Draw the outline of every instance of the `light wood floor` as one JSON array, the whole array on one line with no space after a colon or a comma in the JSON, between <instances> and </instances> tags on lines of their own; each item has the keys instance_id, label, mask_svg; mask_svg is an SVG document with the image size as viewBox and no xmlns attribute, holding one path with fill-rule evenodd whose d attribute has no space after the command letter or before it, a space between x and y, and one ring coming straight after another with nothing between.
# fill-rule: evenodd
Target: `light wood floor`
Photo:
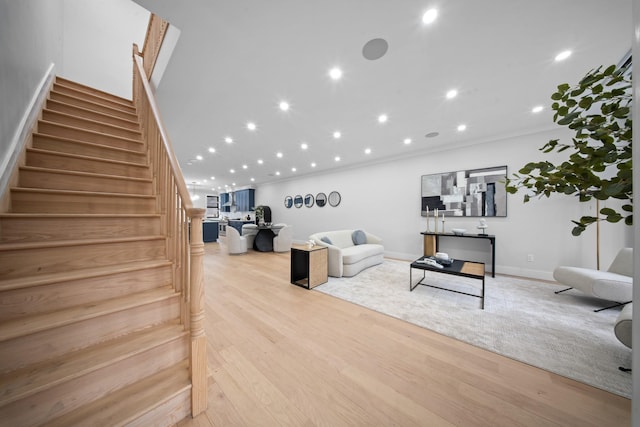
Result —
<instances>
[{"instance_id":1,"label":"light wood floor","mask_svg":"<svg viewBox=\"0 0 640 427\"><path fill-rule=\"evenodd\" d=\"M437 334L430 331L318 292L289 285L289 254L249 252L245 255L227 255L217 243L205 244L206 318L210 380L208 411L196 418L183 421L178 426L437 426L446 425L469 426L630 426L632 401Z\"/></svg>"}]
</instances>

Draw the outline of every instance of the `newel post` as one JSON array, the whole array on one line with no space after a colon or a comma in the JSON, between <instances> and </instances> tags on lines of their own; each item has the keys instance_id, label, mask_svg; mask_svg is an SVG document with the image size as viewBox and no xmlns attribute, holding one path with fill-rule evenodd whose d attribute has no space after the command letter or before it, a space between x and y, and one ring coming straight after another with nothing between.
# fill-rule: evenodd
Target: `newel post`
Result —
<instances>
[{"instance_id":1,"label":"newel post","mask_svg":"<svg viewBox=\"0 0 640 427\"><path fill-rule=\"evenodd\" d=\"M204 326L205 311L203 259L204 249L202 223L205 212L203 208L191 208L186 212L191 221L190 242L190 309L191 357L190 364L192 388L192 417L197 415L207 409L207 373L206 338Z\"/></svg>"}]
</instances>

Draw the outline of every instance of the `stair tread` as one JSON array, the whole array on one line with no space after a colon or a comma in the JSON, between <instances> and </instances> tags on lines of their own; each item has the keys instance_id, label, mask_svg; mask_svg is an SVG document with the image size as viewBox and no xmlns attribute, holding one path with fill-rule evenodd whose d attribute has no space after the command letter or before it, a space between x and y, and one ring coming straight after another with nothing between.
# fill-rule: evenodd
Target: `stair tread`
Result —
<instances>
[{"instance_id":1,"label":"stair tread","mask_svg":"<svg viewBox=\"0 0 640 427\"><path fill-rule=\"evenodd\" d=\"M109 218L113 217L128 218L132 217L136 218L153 217L159 217L162 215L155 213L137 213L105 214L77 213L8 213L0 213L0 218L73 218Z\"/></svg>"},{"instance_id":2,"label":"stair tread","mask_svg":"<svg viewBox=\"0 0 640 427\"><path fill-rule=\"evenodd\" d=\"M43 167L35 166L30 166L21 166L20 170L30 171L34 171L52 173L68 175L72 175L82 177L88 177L105 178L123 180L141 182L151 183L154 181L150 178L142 178L119 175L106 174L90 172L55 169Z\"/></svg>"},{"instance_id":3,"label":"stair tread","mask_svg":"<svg viewBox=\"0 0 640 427\"><path fill-rule=\"evenodd\" d=\"M3 322L0 331L0 342L46 330L71 324L100 316L175 297L180 294L175 293L171 286L162 287L137 293L135 298L131 295L111 299L97 303L91 303L55 312L40 314Z\"/></svg>"},{"instance_id":4,"label":"stair tread","mask_svg":"<svg viewBox=\"0 0 640 427\"><path fill-rule=\"evenodd\" d=\"M132 100L116 95L110 93L87 85L80 83L74 81L60 76L56 76L55 84L62 86L91 95L95 95L95 94L84 92L76 87L85 88L90 91L98 92L102 94L109 99L117 99L122 103L126 105L136 107Z\"/></svg>"},{"instance_id":5,"label":"stair tread","mask_svg":"<svg viewBox=\"0 0 640 427\"><path fill-rule=\"evenodd\" d=\"M49 99L48 102L54 105L59 105L67 107L71 109L78 110L95 115L101 116L118 121L127 122L132 125L135 125L139 127L139 121L134 119L137 116L133 116L131 120L112 115L99 111L93 110L76 105L67 103L59 100ZM49 111L57 111L55 108L53 109L50 108Z\"/></svg>"},{"instance_id":6,"label":"stair tread","mask_svg":"<svg viewBox=\"0 0 640 427\"><path fill-rule=\"evenodd\" d=\"M123 127L109 123L91 119L85 117L73 115L71 114L49 109L44 107L43 112L47 112L52 114L66 117L82 121L101 125L107 127L134 133L140 134L141 137L143 133L139 130L136 130ZM86 130L94 130L92 129L85 129L81 127L70 125L63 123L57 122L53 122L45 120L50 123L54 123L63 124L67 126L76 127ZM103 131L99 133L104 133Z\"/></svg>"},{"instance_id":7,"label":"stair tread","mask_svg":"<svg viewBox=\"0 0 640 427\"><path fill-rule=\"evenodd\" d=\"M99 267L95 267L55 273L39 276L30 276L0 280L0 291L4 291L34 286L42 286L63 281L79 280L79 279L117 274L130 271L141 270L168 266L172 264L169 260L150 260L148 261L135 261L118 265Z\"/></svg>"},{"instance_id":8,"label":"stair tread","mask_svg":"<svg viewBox=\"0 0 640 427\"><path fill-rule=\"evenodd\" d=\"M49 360L39 364L19 369L8 373L2 376L3 385L0 396L0 406L4 405L87 374L150 349L177 339L187 334L178 321L174 321L131 333L114 339Z\"/></svg>"},{"instance_id":9,"label":"stair tread","mask_svg":"<svg viewBox=\"0 0 640 427\"><path fill-rule=\"evenodd\" d=\"M166 237L162 235L147 235L149 236L116 237L93 239L73 239L50 241L28 242L0 242L0 251L6 251L21 250L37 248L47 248L66 247L82 245L93 245L107 243L128 242L132 242L156 240L164 240Z\"/></svg>"},{"instance_id":10,"label":"stair tread","mask_svg":"<svg viewBox=\"0 0 640 427\"><path fill-rule=\"evenodd\" d=\"M104 109L108 110L129 116L131 116L134 121L137 119L137 115L135 111L131 111L129 107L125 106L125 109L121 109L117 108L107 105L99 103L87 98L83 98L66 93L59 92L54 89L50 92L60 95L69 99L77 100L91 105L96 107L97 109L86 108L91 111L95 111L99 112L100 109ZM68 104L71 105L76 105L74 104Z\"/></svg>"},{"instance_id":11,"label":"stair tread","mask_svg":"<svg viewBox=\"0 0 640 427\"><path fill-rule=\"evenodd\" d=\"M75 426L98 425L121 426L126 425L175 396L191 388L188 370L188 362L186 360L146 378L67 414L48 423L49 426Z\"/></svg>"},{"instance_id":12,"label":"stair tread","mask_svg":"<svg viewBox=\"0 0 640 427\"><path fill-rule=\"evenodd\" d=\"M115 109L121 109L130 112L136 112L137 108L133 101L122 98L116 97L105 92L100 93L96 93L96 90L86 86L82 88L76 87L55 81L50 92L66 95L70 92L77 98L85 100L89 100L95 104L111 106ZM89 90L85 90L86 87Z\"/></svg>"},{"instance_id":13,"label":"stair tread","mask_svg":"<svg viewBox=\"0 0 640 427\"><path fill-rule=\"evenodd\" d=\"M71 153L48 150L37 148L27 148L27 152L28 151L36 153L41 153L60 156L65 157L69 157L84 160L92 160L99 161L107 163L115 163L130 166L148 168L148 165L139 163L130 162L119 160L108 159L92 156L80 155ZM138 153L143 154L143 153L132 151L134 153Z\"/></svg>"},{"instance_id":14,"label":"stair tread","mask_svg":"<svg viewBox=\"0 0 640 427\"><path fill-rule=\"evenodd\" d=\"M146 156L146 153L144 152L118 147L111 146L89 141L85 141L67 137L57 135L45 134L47 133L34 132L33 135L35 137L40 137L52 139L86 145L94 146L98 147L102 149L121 152L124 152L136 155Z\"/></svg>"},{"instance_id":15,"label":"stair tread","mask_svg":"<svg viewBox=\"0 0 640 427\"><path fill-rule=\"evenodd\" d=\"M73 129L88 133L93 134L100 136L107 136L110 138L126 141L143 145L142 139L134 139L116 135L108 134L97 131L91 129L87 129L80 127L68 125L61 123L44 120L39 120L39 123L47 124L48 125L61 127L69 129ZM39 131L40 134L49 135L45 132Z\"/></svg>"},{"instance_id":16,"label":"stair tread","mask_svg":"<svg viewBox=\"0 0 640 427\"><path fill-rule=\"evenodd\" d=\"M135 198L148 199L152 199L156 197L155 195L134 194L126 193L97 192L95 191L68 190L48 189L39 188L17 187L12 187L11 190L13 192L40 193L59 194L74 195L97 195L101 196L122 197Z\"/></svg>"}]
</instances>

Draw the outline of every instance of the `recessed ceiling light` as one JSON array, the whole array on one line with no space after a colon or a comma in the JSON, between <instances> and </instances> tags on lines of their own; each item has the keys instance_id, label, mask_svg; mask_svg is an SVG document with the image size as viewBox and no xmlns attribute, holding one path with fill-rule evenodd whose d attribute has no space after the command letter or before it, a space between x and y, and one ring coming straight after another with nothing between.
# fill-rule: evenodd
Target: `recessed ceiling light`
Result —
<instances>
[{"instance_id":1,"label":"recessed ceiling light","mask_svg":"<svg viewBox=\"0 0 640 427\"><path fill-rule=\"evenodd\" d=\"M211 147L210 146L208 150L210 153L214 153L216 152L215 148Z\"/></svg>"},{"instance_id":2,"label":"recessed ceiling light","mask_svg":"<svg viewBox=\"0 0 640 427\"><path fill-rule=\"evenodd\" d=\"M262 165L263 164L263 160L262 159L258 159L257 162L258 164Z\"/></svg>"},{"instance_id":3,"label":"recessed ceiling light","mask_svg":"<svg viewBox=\"0 0 640 427\"><path fill-rule=\"evenodd\" d=\"M316 163L314 162L313 162L310 164L312 168L315 168L316 167Z\"/></svg>"},{"instance_id":4,"label":"recessed ceiling light","mask_svg":"<svg viewBox=\"0 0 640 427\"><path fill-rule=\"evenodd\" d=\"M277 152L276 155L278 158L282 158L283 157L283 153L281 152Z\"/></svg>"},{"instance_id":5,"label":"recessed ceiling light","mask_svg":"<svg viewBox=\"0 0 640 427\"><path fill-rule=\"evenodd\" d=\"M403 142L404 142L405 145L407 145L411 144L412 141L411 138L405 138Z\"/></svg>"},{"instance_id":6,"label":"recessed ceiling light","mask_svg":"<svg viewBox=\"0 0 640 427\"><path fill-rule=\"evenodd\" d=\"M433 23L436 19L438 15L438 13L437 9L429 9L423 14L422 18L422 22L425 24L429 24Z\"/></svg>"},{"instance_id":7,"label":"recessed ceiling light","mask_svg":"<svg viewBox=\"0 0 640 427\"><path fill-rule=\"evenodd\" d=\"M281 174L279 173L281 172L277 171L276 170L275 175L279 176Z\"/></svg>"},{"instance_id":8,"label":"recessed ceiling light","mask_svg":"<svg viewBox=\"0 0 640 427\"><path fill-rule=\"evenodd\" d=\"M229 144L232 143L233 143L233 139L232 138L227 136L228 137L225 137L224 141Z\"/></svg>"},{"instance_id":9,"label":"recessed ceiling light","mask_svg":"<svg viewBox=\"0 0 640 427\"><path fill-rule=\"evenodd\" d=\"M247 129L252 130L252 131L256 129L256 124L252 122L248 122L247 125Z\"/></svg>"},{"instance_id":10,"label":"recessed ceiling light","mask_svg":"<svg viewBox=\"0 0 640 427\"><path fill-rule=\"evenodd\" d=\"M291 170L292 172L296 172L298 170L294 167L292 167Z\"/></svg>"},{"instance_id":11,"label":"recessed ceiling light","mask_svg":"<svg viewBox=\"0 0 640 427\"><path fill-rule=\"evenodd\" d=\"M196 158L198 160L203 160L203 157L201 155L197 155Z\"/></svg>"},{"instance_id":12,"label":"recessed ceiling light","mask_svg":"<svg viewBox=\"0 0 640 427\"><path fill-rule=\"evenodd\" d=\"M235 173L235 169L230 169L230 173L233 173L231 174Z\"/></svg>"},{"instance_id":13,"label":"recessed ceiling light","mask_svg":"<svg viewBox=\"0 0 640 427\"><path fill-rule=\"evenodd\" d=\"M301 143L301 149L305 150L308 149L308 144L306 143Z\"/></svg>"},{"instance_id":14,"label":"recessed ceiling light","mask_svg":"<svg viewBox=\"0 0 640 427\"><path fill-rule=\"evenodd\" d=\"M446 98L448 99L452 99L456 97L458 93L456 89L451 89L453 90L449 90L446 94Z\"/></svg>"},{"instance_id":15,"label":"recessed ceiling light","mask_svg":"<svg viewBox=\"0 0 640 427\"><path fill-rule=\"evenodd\" d=\"M334 160L337 162L339 162L341 160L340 156L335 156Z\"/></svg>"},{"instance_id":16,"label":"recessed ceiling light","mask_svg":"<svg viewBox=\"0 0 640 427\"><path fill-rule=\"evenodd\" d=\"M369 148L367 148L364 150L365 154L369 154L371 153L371 149Z\"/></svg>"},{"instance_id":17,"label":"recessed ceiling light","mask_svg":"<svg viewBox=\"0 0 640 427\"><path fill-rule=\"evenodd\" d=\"M252 182L256 181L255 180L255 178L251 177L250 180Z\"/></svg>"},{"instance_id":18,"label":"recessed ceiling light","mask_svg":"<svg viewBox=\"0 0 640 427\"><path fill-rule=\"evenodd\" d=\"M382 115L378 116L378 122L381 123L386 123L388 119L388 116L385 114L380 114Z\"/></svg>"},{"instance_id":19,"label":"recessed ceiling light","mask_svg":"<svg viewBox=\"0 0 640 427\"><path fill-rule=\"evenodd\" d=\"M341 132L339 131L335 131L333 134L334 139L338 139L341 138Z\"/></svg>"},{"instance_id":20,"label":"recessed ceiling light","mask_svg":"<svg viewBox=\"0 0 640 427\"><path fill-rule=\"evenodd\" d=\"M555 61L561 61L566 59L573 53L569 50L567 50L565 51L561 52L555 56Z\"/></svg>"},{"instance_id":21,"label":"recessed ceiling light","mask_svg":"<svg viewBox=\"0 0 640 427\"><path fill-rule=\"evenodd\" d=\"M329 75L333 80L339 80L342 76L343 73L341 69L337 67L335 67L331 69L330 68Z\"/></svg>"},{"instance_id":22,"label":"recessed ceiling light","mask_svg":"<svg viewBox=\"0 0 640 427\"><path fill-rule=\"evenodd\" d=\"M466 130L466 127L468 127L464 124L460 124L459 126L458 124L457 130L461 132Z\"/></svg>"},{"instance_id":23,"label":"recessed ceiling light","mask_svg":"<svg viewBox=\"0 0 640 427\"><path fill-rule=\"evenodd\" d=\"M213 176L210 177L211 180L215 180L215 177Z\"/></svg>"},{"instance_id":24,"label":"recessed ceiling light","mask_svg":"<svg viewBox=\"0 0 640 427\"><path fill-rule=\"evenodd\" d=\"M537 113L541 112L544 108L543 106L535 106L532 110L533 113Z\"/></svg>"},{"instance_id":25,"label":"recessed ceiling light","mask_svg":"<svg viewBox=\"0 0 640 427\"><path fill-rule=\"evenodd\" d=\"M245 164L243 164L242 167L243 169L247 169L249 167Z\"/></svg>"},{"instance_id":26,"label":"recessed ceiling light","mask_svg":"<svg viewBox=\"0 0 640 427\"><path fill-rule=\"evenodd\" d=\"M279 104L279 108L283 111L288 111L290 107L289 103L285 101L281 101Z\"/></svg>"}]
</instances>

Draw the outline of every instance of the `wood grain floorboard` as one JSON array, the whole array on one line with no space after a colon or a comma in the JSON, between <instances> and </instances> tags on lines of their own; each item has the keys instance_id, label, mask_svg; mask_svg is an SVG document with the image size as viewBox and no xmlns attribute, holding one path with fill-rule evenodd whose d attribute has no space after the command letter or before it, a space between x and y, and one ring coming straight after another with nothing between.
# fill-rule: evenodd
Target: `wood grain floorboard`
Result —
<instances>
[{"instance_id":1,"label":"wood grain floorboard","mask_svg":"<svg viewBox=\"0 0 640 427\"><path fill-rule=\"evenodd\" d=\"M208 343L209 407L205 413L179 423L179 427L259 426L576 426L629 425L631 418L630 400L467 344L414 325L315 291L289 285L289 253L262 253L251 251L242 255L228 255L220 243L209 243L205 245L206 330Z\"/></svg>"}]
</instances>

